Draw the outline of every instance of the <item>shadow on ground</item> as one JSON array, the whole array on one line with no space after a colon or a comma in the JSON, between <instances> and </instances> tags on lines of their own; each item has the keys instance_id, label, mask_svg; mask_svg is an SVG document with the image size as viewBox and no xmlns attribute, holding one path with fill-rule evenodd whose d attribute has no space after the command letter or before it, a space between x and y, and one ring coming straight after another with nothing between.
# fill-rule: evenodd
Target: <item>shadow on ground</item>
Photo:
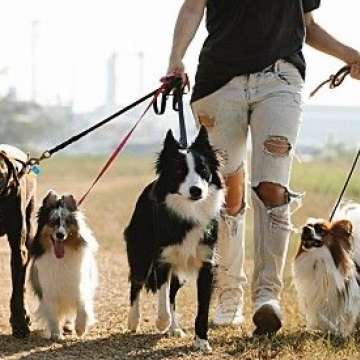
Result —
<instances>
[{"instance_id":1,"label":"shadow on ground","mask_svg":"<svg viewBox=\"0 0 360 360\"><path fill-rule=\"evenodd\" d=\"M141 334L117 333L105 338L100 338L91 340L70 340L54 343L34 335L28 339L22 340L15 339L8 335L0 335L0 358L23 359L125 359L131 360L146 359L168 359L187 358L192 359L202 355L193 352L191 336L187 336L183 343L169 344L157 346L164 336L160 334ZM300 354L305 351L308 344L318 343L323 349L324 343L329 351L339 352L347 346L347 339L315 333L308 333L301 331L280 334L272 338L264 337L252 337L233 332L231 336L216 336L215 330L211 337L211 343L215 351L206 358L213 359L228 358L255 359L277 359L286 354ZM355 335L358 352L360 350L360 332Z\"/></svg>"},{"instance_id":2,"label":"shadow on ground","mask_svg":"<svg viewBox=\"0 0 360 360\"><path fill-rule=\"evenodd\" d=\"M135 359L164 358L181 356L181 353L188 352L192 349L185 346L157 349L155 344L165 335L157 334L128 334L118 333L108 337L91 340L67 340L60 342L54 343L36 336L23 340L16 339L8 335L0 335L0 358L2 359L7 357L11 358L32 359L61 359L128 359L130 360ZM23 356L22 353L28 353Z\"/></svg>"}]
</instances>

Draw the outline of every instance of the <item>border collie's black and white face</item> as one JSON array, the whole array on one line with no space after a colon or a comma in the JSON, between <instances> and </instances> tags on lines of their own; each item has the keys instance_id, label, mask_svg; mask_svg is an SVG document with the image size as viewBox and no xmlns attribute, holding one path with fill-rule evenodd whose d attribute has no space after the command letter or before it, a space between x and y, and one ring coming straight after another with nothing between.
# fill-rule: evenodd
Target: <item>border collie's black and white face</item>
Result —
<instances>
[{"instance_id":1,"label":"border collie's black and white face","mask_svg":"<svg viewBox=\"0 0 360 360\"><path fill-rule=\"evenodd\" d=\"M190 201L199 201L207 198L211 187L214 186L218 189L222 189L222 183L218 173L220 165L217 154L210 145L205 127L202 127L197 137L191 146L186 149L182 149L179 144L174 138L171 129L167 133L163 149L160 154L156 164L156 171L159 176L156 191L157 198L161 201L165 198L166 194L177 194Z\"/></svg>"}]
</instances>

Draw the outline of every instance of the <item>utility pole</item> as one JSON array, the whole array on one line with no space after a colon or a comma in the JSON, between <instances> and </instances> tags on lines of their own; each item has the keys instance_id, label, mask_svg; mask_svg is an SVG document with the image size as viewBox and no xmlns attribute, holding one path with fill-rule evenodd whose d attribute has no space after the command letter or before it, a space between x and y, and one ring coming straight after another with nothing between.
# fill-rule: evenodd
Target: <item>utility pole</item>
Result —
<instances>
[{"instance_id":1,"label":"utility pole","mask_svg":"<svg viewBox=\"0 0 360 360\"><path fill-rule=\"evenodd\" d=\"M116 105L117 89L116 85L117 85L116 73L117 73L116 69L117 61L117 54L118 53L114 52L108 57L107 64L107 81L106 102L106 106L111 108L112 107Z\"/></svg>"},{"instance_id":2,"label":"utility pole","mask_svg":"<svg viewBox=\"0 0 360 360\"><path fill-rule=\"evenodd\" d=\"M142 51L138 51L137 54L139 62L139 95L142 95L144 90L144 52Z\"/></svg>"}]
</instances>

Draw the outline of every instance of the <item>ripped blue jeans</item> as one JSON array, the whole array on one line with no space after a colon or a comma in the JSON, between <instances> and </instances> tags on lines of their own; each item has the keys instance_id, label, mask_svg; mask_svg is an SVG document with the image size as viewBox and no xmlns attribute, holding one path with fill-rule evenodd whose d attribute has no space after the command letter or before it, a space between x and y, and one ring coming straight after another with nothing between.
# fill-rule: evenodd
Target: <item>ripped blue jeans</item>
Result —
<instances>
[{"instance_id":1,"label":"ripped blue jeans","mask_svg":"<svg viewBox=\"0 0 360 360\"><path fill-rule=\"evenodd\" d=\"M291 229L290 216L290 203L295 196L289 189L290 176L294 150L301 122L303 80L295 66L283 60L278 60L275 64L257 73L235 77L227 84L212 94L193 103L192 108L198 126L203 125L207 127L211 143L225 154L226 161L222 171L224 176L230 176L240 169L246 169L247 151L247 140L251 133L251 188L254 211L254 272L252 284L252 291L255 309L268 301L279 300L282 283L283 272ZM237 216L225 215L219 238L219 262L218 287L223 288L236 288L242 291L246 281L243 265L244 259L244 207ZM266 207L256 193L257 186L264 182L276 183L287 189L289 203L276 207ZM281 148L279 152L276 148L280 142Z\"/></svg>"}]
</instances>

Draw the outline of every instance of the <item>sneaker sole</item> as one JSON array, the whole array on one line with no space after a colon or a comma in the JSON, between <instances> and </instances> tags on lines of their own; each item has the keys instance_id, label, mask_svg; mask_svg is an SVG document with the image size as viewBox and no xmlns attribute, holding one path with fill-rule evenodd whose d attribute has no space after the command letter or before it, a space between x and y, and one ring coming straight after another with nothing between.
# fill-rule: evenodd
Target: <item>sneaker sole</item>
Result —
<instances>
[{"instance_id":1,"label":"sneaker sole","mask_svg":"<svg viewBox=\"0 0 360 360\"><path fill-rule=\"evenodd\" d=\"M275 312L272 306L265 304L256 311L253 317L253 321L256 327L255 332L254 330L253 335L271 335L275 333L280 329L282 325L281 321Z\"/></svg>"}]
</instances>

